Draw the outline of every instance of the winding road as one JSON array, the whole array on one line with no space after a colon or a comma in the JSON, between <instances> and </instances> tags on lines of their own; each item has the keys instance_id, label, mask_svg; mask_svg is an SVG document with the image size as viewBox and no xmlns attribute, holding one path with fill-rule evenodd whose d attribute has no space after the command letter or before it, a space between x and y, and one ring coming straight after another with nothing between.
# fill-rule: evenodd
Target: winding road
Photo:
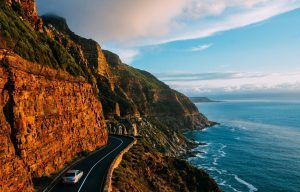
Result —
<instances>
[{"instance_id":1,"label":"winding road","mask_svg":"<svg viewBox=\"0 0 300 192\"><path fill-rule=\"evenodd\" d=\"M132 143L134 139L129 137L119 136L109 136L108 145L100 149L96 152L81 161L71 169L76 169L81 170L85 173L78 183L74 185L69 185L61 183L63 182L58 182L50 188L49 192L99 192L103 191L110 166L114 160L122 150Z\"/></svg>"}]
</instances>

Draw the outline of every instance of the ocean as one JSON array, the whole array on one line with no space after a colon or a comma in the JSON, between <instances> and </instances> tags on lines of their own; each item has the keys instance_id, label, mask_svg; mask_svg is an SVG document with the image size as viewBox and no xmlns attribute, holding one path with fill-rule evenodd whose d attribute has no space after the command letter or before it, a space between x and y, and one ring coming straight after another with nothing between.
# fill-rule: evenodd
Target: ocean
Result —
<instances>
[{"instance_id":1,"label":"ocean","mask_svg":"<svg viewBox=\"0 0 300 192\"><path fill-rule=\"evenodd\" d=\"M223 102L201 103L196 104L200 111L213 121L219 122L219 125L208 128L203 131L195 131L186 133L187 137L206 144L198 147L193 150L197 152L196 157L191 157L187 159L193 165L206 170L217 182L223 191L230 192L252 192L256 191L269 192L300 192L300 101L294 100L257 100L253 99L249 100L244 99L242 100L228 100Z\"/></svg>"}]
</instances>

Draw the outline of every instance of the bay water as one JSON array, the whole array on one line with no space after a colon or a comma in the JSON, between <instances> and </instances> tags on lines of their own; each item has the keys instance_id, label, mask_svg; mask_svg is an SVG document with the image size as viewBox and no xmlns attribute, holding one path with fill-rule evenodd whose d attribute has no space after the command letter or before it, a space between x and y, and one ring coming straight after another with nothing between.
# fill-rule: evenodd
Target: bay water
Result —
<instances>
[{"instance_id":1,"label":"bay water","mask_svg":"<svg viewBox=\"0 0 300 192\"><path fill-rule=\"evenodd\" d=\"M300 192L300 101L294 100L258 100L254 99L248 100L244 99L240 100L235 99L222 102L200 103L196 104L200 111L211 120L221 124L206 129L202 131L195 131L186 133L186 137L205 144L206 145L200 145L193 150L197 153L196 157L191 157L187 160L192 164L207 171L217 182L223 191L234 192L252 192L256 191L269 192Z\"/></svg>"}]
</instances>

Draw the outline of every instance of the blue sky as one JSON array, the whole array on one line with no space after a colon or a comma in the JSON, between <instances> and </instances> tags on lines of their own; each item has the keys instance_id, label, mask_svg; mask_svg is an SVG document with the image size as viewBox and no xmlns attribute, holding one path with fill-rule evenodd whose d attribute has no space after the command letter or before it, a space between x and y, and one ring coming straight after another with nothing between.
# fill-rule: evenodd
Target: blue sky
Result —
<instances>
[{"instance_id":1,"label":"blue sky","mask_svg":"<svg viewBox=\"0 0 300 192\"><path fill-rule=\"evenodd\" d=\"M300 0L294 0L168 0L163 1L157 0L148 1L130 0L125 1L117 0L106 1L92 0L83 2L79 0L37 0L39 14L54 13L66 18L72 30L83 36L97 40L105 48L118 53L125 62L133 66L153 73L173 88L190 95L199 95L229 92L269 91L276 92L300 90Z\"/></svg>"},{"instance_id":2,"label":"blue sky","mask_svg":"<svg viewBox=\"0 0 300 192\"><path fill-rule=\"evenodd\" d=\"M274 17L265 21L240 28L218 33L209 37L197 39L178 41L160 45L150 46L144 47L140 49L140 54L133 61L131 65L148 70L155 73L174 72L200 73L225 71L229 72L233 71L248 72L287 72L295 69L300 70L300 8L293 11Z\"/></svg>"}]
</instances>

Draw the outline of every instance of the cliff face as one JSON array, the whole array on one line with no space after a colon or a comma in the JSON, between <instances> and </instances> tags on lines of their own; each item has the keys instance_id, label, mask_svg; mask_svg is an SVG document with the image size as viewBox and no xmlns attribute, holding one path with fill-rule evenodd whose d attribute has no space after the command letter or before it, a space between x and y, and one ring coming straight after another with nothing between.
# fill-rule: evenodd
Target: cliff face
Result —
<instances>
[{"instance_id":1,"label":"cliff face","mask_svg":"<svg viewBox=\"0 0 300 192\"><path fill-rule=\"evenodd\" d=\"M42 31L42 25L43 27L42 21L38 16L37 11L36 4L35 0L3 0L16 11L30 23L32 27L39 31Z\"/></svg>"},{"instance_id":2,"label":"cliff face","mask_svg":"<svg viewBox=\"0 0 300 192\"><path fill-rule=\"evenodd\" d=\"M64 19L53 15L42 16L49 35L54 39L62 43L67 49L71 55L75 56L77 63L83 63L89 69L84 69L84 71L90 70L92 72L87 75L92 79L96 80L94 83L99 91L99 97L103 105L105 114L107 117L112 114L117 114L123 116L129 115L132 116L155 116L174 128L180 130L200 129L210 125L210 122L201 114L193 103L184 95L171 89L148 72L136 69L124 64L117 55L108 51L102 51L99 44L92 40L83 38L78 36L71 31Z\"/></svg>"},{"instance_id":3,"label":"cliff face","mask_svg":"<svg viewBox=\"0 0 300 192\"><path fill-rule=\"evenodd\" d=\"M11 55L6 62L6 64L1 66L0 81L1 79L1 112L1 139L1 161L1 181L8 181L6 182L1 182L1 187L7 191L14 191L18 188L10 188L18 185L8 185L15 179L23 177L20 183L25 190L30 185L29 175L33 177L39 177L43 175L48 175L59 170L78 153L85 151L91 151L106 144L108 136L104 119L101 105L93 94L92 86L82 78L75 78L64 72L61 72L29 62L15 55ZM11 171L14 167L17 171ZM14 158L14 162L9 161Z\"/></svg>"},{"instance_id":4,"label":"cliff face","mask_svg":"<svg viewBox=\"0 0 300 192\"><path fill-rule=\"evenodd\" d=\"M80 37L72 32L67 25L64 19L54 16L44 16L42 22L37 23L40 19L36 14L35 4L34 0L19 1L15 0L0 1L1 12L0 17L1 24L0 39L0 59L10 50L8 57L1 61L0 72L0 121L1 125L0 134L0 180L0 191L33 191L31 179L54 173L59 170L78 153L85 151L91 151L106 144L108 136L106 125L111 133L138 135L142 136L140 143L140 149L134 154L138 165L147 167L143 161L149 156L148 162L154 164L153 169L174 169L166 175L155 177L161 172L145 173L141 174L138 170L132 170L136 177L148 180L150 190L155 181L150 178L164 180L169 174L172 178L182 179L178 169L165 164L177 162L175 158L171 161L163 156L175 156L183 153L194 144L184 138L181 132L186 130L201 129L211 124L197 109L193 103L185 96L171 89L148 72L139 70L122 63L117 55L107 51L103 51L98 43L92 40ZM202 179L201 170L191 170L197 175L193 180ZM180 185L187 188L188 182L184 181ZM176 186L169 185L169 189L177 190ZM43 33L38 32L44 22ZM135 184L139 185L142 180L137 180ZM104 120L104 116L108 121L107 126ZM157 162L153 157L159 157ZM184 165L185 170L190 169Z\"/></svg>"},{"instance_id":5,"label":"cliff face","mask_svg":"<svg viewBox=\"0 0 300 192\"><path fill-rule=\"evenodd\" d=\"M150 156L155 156L154 151L161 156L167 155L174 156L187 152L185 151L194 144L186 140L181 133L181 131L203 128L212 124L206 117L199 113L196 107L186 96L171 89L148 72L142 71L131 67L123 63L117 55L108 51L102 51L99 45L92 40L82 38L73 33L68 27L65 20L56 16L48 16L42 17L49 35L55 40L60 42L77 61L88 68L82 71L91 71L87 73L88 79L97 80L91 83L97 87L99 98L104 107L104 112L108 120L108 128L110 133L119 134L139 135L143 137L141 141L141 148L147 149ZM122 187L127 181L122 173L126 173L126 169L121 169L120 174L113 175L122 179L113 186L115 190L123 189ZM137 163L145 170L146 168L143 163L145 155L143 152L139 151L135 153ZM193 179L203 179L207 182L213 182L213 187L217 187L213 180L199 176L200 170L190 168L197 176ZM151 158L148 162L164 167L168 160L161 158L159 162ZM137 171L131 170L131 173L142 179L150 179L147 175L141 174ZM139 186L141 181L136 179L131 185ZM179 189L174 186L170 186L169 190L174 190ZM181 174L174 169L170 174ZM124 162L125 166L132 166L129 162ZM142 190L146 189L151 190L147 184ZM182 182L182 186L188 186L187 182ZM122 118L112 116L111 114L116 114ZM155 179L164 179L159 176ZM165 166L165 169L172 168ZM201 188L198 185L195 189ZM130 150L129 155L133 155Z\"/></svg>"},{"instance_id":6,"label":"cliff face","mask_svg":"<svg viewBox=\"0 0 300 192\"><path fill-rule=\"evenodd\" d=\"M32 191L33 189L31 184L31 180L29 172L27 172L26 167L24 161L19 157L12 141L12 138L14 134L13 129L11 128L8 120L9 116L7 109L9 105L10 101L10 96L7 89L9 79L8 74L1 66L0 68L0 108L1 106L0 115L0 166L0 191Z\"/></svg>"},{"instance_id":7,"label":"cliff face","mask_svg":"<svg viewBox=\"0 0 300 192\"><path fill-rule=\"evenodd\" d=\"M70 30L64 18L52 15L46 15L42 16L45 27L46 33L55 40L61 43L72 56L75 60L80 66L85 73L85 76L94 87L102 104L105 116L107 117L109 116L120 115L118 108L118 101L114 99L117 97L115 91L114 78L111 71L109 66L103 53L101 47L96 41L89 39L84 38L77 35Z\"/></svg>"},{"instance_id":8,"label":"cliff face","mask_svg":"<svg viewBox=\"0 0 300 192\"><path fill-rule=\"evenodd\" d=\"M160 81L151 74L145 71L139 70L122 63L119 57L115 54L108 51L104 51L107 60L116 79L116 85L120 87L124 91L126 95L133 103L134 108L140 114L146 116L151 116L156 117L171 127L181 131L196 129L200 129L211 125L211 122L207 120L207 118L199 112L195 105L184 95L174 90L170 89L167 85ZM121 113L131 113L121 106Z\"/></svg>"}]
</instances>

